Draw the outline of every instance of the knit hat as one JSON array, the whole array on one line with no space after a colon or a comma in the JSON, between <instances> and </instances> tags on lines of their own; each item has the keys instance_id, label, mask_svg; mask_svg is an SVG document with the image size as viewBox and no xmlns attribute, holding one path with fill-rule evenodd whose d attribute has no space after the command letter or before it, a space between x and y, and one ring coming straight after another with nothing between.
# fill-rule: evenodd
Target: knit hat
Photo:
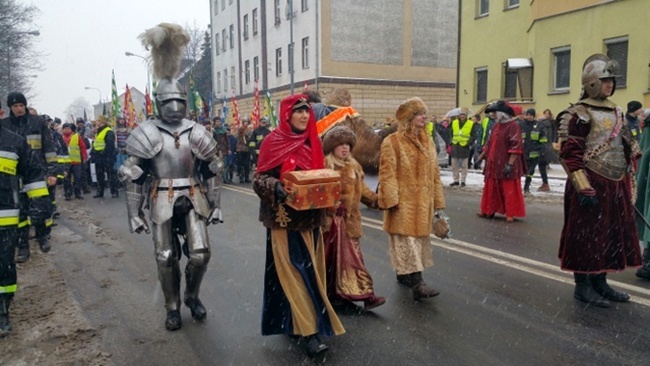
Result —
<instances>
[{"instance_id":1,"label":"knit hat","mask_svg":"<svg viewBox=\"0 0 650 366\"><path fill-rule=\"evenodd\" d=\"M12 107L15 104L22 104L26 106L27 102L26 98L22 93L18 92L12 92L8 94L7 99L7 103L8 107Z\"/></svg>"},{"instance_id":2,"label":"knit hat","mask_svg":"<svg viewBox=\"0 0 650 366\"><path fill-rule=\"evenodd\" d=\"M396 112L396 119L400 122L406 122L410 121L414 118L416 114L423 112L426 113L428 108L421 98L417 97L413 97L404 101L398 108Z\"/></svg>"},{"instance_id":3,"label":"knit hat","mask_svg":"<svg viewBox=\"0 0 650 366\"><path fill-rule=\"evenodd\" d=\"M354 132L348 127L343 125L339 125L332 128L326 133L323 139L323 150L325 155L330 153L338 146L345 143L349 144L351 149L353 148L356 142L356 138Z\"/></svg>"},{"instance_id":4,"label":"knit hat","mask_svg":"<svg viewBox=\"0 0 650 366\"><path fill-rule=\"evenodd\" d=\"M536 110L533 108L529 108L526 112L525 114L528 115L536 116Z\"/></svg>"},{"instance_id":5,"label":"knit hat","mask_svg":"<svg viewBox=\"0 0 650 366\"><path fill-rule=\"evenodd\" d=\"M635 101L630 101L627 105L627 113L633 113L637 111L643 107L641 103L639 101L633 100Z\"/></svg>"},{"instance_id":6,"label":"knit hat","mask_svg":"<svg viewBox=\"0 0 650 366\"><path fill-rule=\"evenodd\" d=\"M103 123L107 123L109 122L108 117L107 117L104 115L99 115L97 118L97 122Z\"/></svg>"}]
</instances>

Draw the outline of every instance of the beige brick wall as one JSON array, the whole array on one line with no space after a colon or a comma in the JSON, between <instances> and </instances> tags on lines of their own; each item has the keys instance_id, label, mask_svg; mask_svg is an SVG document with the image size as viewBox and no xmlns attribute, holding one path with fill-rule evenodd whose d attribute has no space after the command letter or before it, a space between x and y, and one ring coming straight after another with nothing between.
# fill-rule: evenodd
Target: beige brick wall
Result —
<instances>
[{"instance_id":1,"label":"beige brick wall","mask_svg":"<svg viewBox=\"0 0 650 366\"><path fill-rule=\"evenodd\" d=\"M320 82L318 88L324 102L327 98L327 94L338 87L348 89L352 97L352 105L367 122L378 126L384 123L387 117L393 118L396 110L400 103L408 98L416 96L422 98L429 108L429 116L436 114L439 120L447 111L455 107L455 88L384 85L344 84ZM252 96L247 98L237 100L240 116L246 116L252 114L254 101ZM289 88L270 93L277 114L279 112L279 101L290 94ZM264 96L260 92L260 102L263 116L264 112ZM229 112L232 116L232 102L228 102ZM303 91L302 86L294 88L296 93ZM310 83L309 88L314 89L314 85ZM228 121L233 120L230 115Z\"/></svg>"}]
</instances>

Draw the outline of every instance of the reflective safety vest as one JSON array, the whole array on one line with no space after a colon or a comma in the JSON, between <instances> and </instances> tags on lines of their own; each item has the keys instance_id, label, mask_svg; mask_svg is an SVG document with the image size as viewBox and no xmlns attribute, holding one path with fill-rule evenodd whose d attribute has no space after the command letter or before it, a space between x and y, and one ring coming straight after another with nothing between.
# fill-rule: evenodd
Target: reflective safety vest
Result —
<instances>
[{"instance_id":1,"label":"reflective safety vest","mask_svg":"<svg viewBox=\"0 0 650 366\"><path fill-rule=\"evenodd\" d=\"M15 153L7 151L0 151L0 173L2 173L10 175L15 176L17 172L18 159L18 155Z\"/></svg>"},{"instance_id":2,"label":"reflective safety vest","mask_svg":"<svg viewBox=\"0 0 650 366\"><path fill-rule=\"evenodd\" d=\"M107 133L110 131L112 131L110 127L106 127L98 134L97 134L95 139L93 142L93 149L98 152L105 150L106 146L105 138Z\"/></svg>"},{"instance_id":3,"label":"reflective safety vest","mask_svg":"<svg viewBox=\"0 0 650 366\"><path fill-rule=\"evenodd\" d=\"M79 164L82 162L82 158L80 149L79 144L79 138L78 134L74 133L71 137L69 142L68 149L70 160L70 162Z\"/></svg>"},{"instance_id":4,"label":"reflective safety vest","mask_svg":"<svg viewBox=\"0 0 650 366\"><path fill-rule=\"evenodd\" d=\"M460 121L457 119L452 122L452 134L453 132L452 143L454 145L459 145L464 147L467 146L470 138L473 125L473 121L467 120L461 130L460 126Z\"/></svg>"}]
</instances>

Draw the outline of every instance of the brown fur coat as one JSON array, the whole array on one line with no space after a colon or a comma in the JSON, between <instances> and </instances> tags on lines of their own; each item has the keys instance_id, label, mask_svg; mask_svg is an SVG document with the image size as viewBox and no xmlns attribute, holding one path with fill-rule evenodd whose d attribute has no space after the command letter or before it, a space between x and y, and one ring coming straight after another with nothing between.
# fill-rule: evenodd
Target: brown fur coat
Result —
<instances>
[{"instance_id":1,"label":"brown fur coat","mask_svg":"<svg viewBox=\"0 0 650 366\"><path fill-rule=\"evenodd\" d=\"M382 144L379 171L379 207L386 210L384 214L384 230L390 234L397 234L415 237L430 236L434 210L446 208L436 151L432 141L422 129L418 135L412 129L409 122L403 124L400 120L400 129L395 133L387 137ZM398 209L393 208L398 205Z\"/></svg>"},{"instance_id":2,"label":"brown fur coat","mask_svg":"<svg viewBox=\"0 0 650 366\"><path fill-rule=\"evenodd\" d=\"M358 203L362 203L372 208L377 208L377 194L370 189L364 182L364 173L360 164L352 158L345 162L343 166L334 166L331 158L326 160L326 168L334 169L340 173L341 177L341 196L339 201L347 210L345 218L345 222L348 236L352 239L358 239L363 235L361 223L361 214ZM335 210L329 211L326 223L324 227L324 231L328 231L331 225L332 218Z\"/></svg>"}]
</instances>

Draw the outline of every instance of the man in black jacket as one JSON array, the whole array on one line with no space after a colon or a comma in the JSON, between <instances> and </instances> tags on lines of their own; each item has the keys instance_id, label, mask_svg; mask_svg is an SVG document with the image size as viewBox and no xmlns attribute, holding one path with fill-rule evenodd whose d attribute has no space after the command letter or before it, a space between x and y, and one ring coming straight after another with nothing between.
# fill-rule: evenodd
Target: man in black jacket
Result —
<instances>
[{"instance_id":1,"label":"man in black jacket","mask_svg":"<svg viewBox=\"0 0 650 366\"><path fill-rule=\"evenodd\" d=\"M14 256L15 248L19 241L18 228L20 221L19 202L14 198L18 196L19 178L23 186L23 193L28 199L26 209L31 219L37 222L41 222L50 217L51 213L47 186L44 180L45 172L38 155L32 153L25 139L0 125L0 268L0 338L7 336L11 330L11 326L9 318L9 306L17 287L17 276Z\"/></svg>"},{"instance_id":2,"label":"man in black jacket","mask_svg":"<svg viewBox=\"0 0 650 366\"><path fill-rule=\"evenodd\" d=\"M113 199L119 197L118 184L115 167L116 153L115 134L108 125L108 117L101 115L97 119L97 127L91 153L91 161L95 164L97 179L97 192L94 198L103 198L106 185L106 179L107 177Z\"/></svg>"},{"instance_id":3,"label":"man in black jacket","mask_svg":"<svg viewBox=\"0 0 650 366\"><path fill-rule=\"evenodd\" d=\"M36 156L36 161L44 173L42 180L46 181L48 186L54 186L57 182L56 174L57 168L57 153L49 129L42 119L27 113L27 101L25 96L18 92L10 92L7 97L7 105L11 108L10 116L0 121L1 126L25 138ZM30 225L34 225L36 235L41 251L45 253L51 249L48 240L52 219L30 218L28 207L28 195L23 192L19 194L21 211L18 227L18 251L16 262L21 263L27 261L30 255L29 244L28 240Z\"/></svg>"}]
</instances>

